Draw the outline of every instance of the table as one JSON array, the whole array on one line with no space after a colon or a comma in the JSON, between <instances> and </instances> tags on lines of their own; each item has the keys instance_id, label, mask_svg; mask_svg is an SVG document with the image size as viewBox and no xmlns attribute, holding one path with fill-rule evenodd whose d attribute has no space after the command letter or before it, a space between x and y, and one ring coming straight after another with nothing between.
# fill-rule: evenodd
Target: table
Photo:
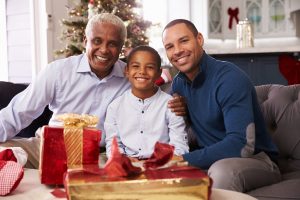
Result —
<instances>
[{"instance_id":1,"label":"table","mask_svg":"<svg viewBox=\"0 0 300 200\"><path fill-rule=\"evenodd\" d=\"M40 181L39 175L39 171L35 169L25 169L25 171L23 179L20 184L13 193L12 193L8 196L4 197L0 197L1 200L56 200L66 200L66 198L58 198L54 197L51 193L54 189L55 188L51 187L41 184ZM256 199L246 194L241 193L227 190L213 188L212 193L211 200L254 200Z\"/></svg>"}]
</instances>

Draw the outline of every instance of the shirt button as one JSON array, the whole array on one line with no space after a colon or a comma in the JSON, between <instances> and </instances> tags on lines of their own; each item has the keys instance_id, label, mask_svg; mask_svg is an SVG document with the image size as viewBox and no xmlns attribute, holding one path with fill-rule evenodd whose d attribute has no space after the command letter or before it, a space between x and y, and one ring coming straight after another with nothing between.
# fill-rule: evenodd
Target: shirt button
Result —
<instances>
[{"instance_id":1,"label":"shirt button","mask_svg":"<svg viewBox=\"0 0 300 200\"><path fill-rule=\"evenodd\" d=\"M141 151L141 148L139 148L139 151Z\"/></svg>"},{"instance_id":2,"label":"shirt button","mask_svg":"<svg viewBox=\"0 0 300 200\"><path fill-rule=\"evenodd\" d=\"M144 113L144 111L141 112Z\"/></svg>"},{"instance_id":3,"label":"shirt button","mask_svg":"<svg viewBox=\"0 0 300 200\"><path fill-rule=\"evenodd\" d=\"M140 131L141 135L143 132L144 131Z\"/></svg>"}]
</instances>

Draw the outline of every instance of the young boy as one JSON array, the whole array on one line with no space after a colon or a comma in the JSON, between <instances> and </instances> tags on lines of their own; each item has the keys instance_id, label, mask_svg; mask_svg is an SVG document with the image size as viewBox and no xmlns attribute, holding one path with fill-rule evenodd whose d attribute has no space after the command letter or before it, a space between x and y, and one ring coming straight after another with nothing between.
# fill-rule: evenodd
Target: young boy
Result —
<instances>
[{"instance_id":1,"label":"young boy","mask_svg":"<svg viewBox=\"0 0 300 200\"><path fill-rule=\"evenodd\" d=\"M174 151L175 155L181 155L188 152L187 137L186 126L183 117L177 116L167 107L167 102L173 97L162 91L156 86L155 81L161 76L161 59L156 50L148 46L140 46L133 49L128 56L125 72L126 76L131 84L131 90L127 90L124 94L113 101L108 107L104 124L104 128L106 133L106 152L108 157L110 157L112 141L116 135L120 152L136 159L146 159L150 157L153 152L155 143L158 141L162 143L167 143L174 146Z\"/></svg>"}]
</instances>

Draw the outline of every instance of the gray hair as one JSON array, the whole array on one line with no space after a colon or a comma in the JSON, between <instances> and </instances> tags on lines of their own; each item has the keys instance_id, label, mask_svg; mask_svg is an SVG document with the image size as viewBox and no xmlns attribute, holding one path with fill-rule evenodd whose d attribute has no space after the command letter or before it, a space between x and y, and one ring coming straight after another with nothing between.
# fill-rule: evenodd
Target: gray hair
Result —
<instances>
[{"instance_id":1,"label":"gray hair","mask_svg":"<svg viewBox=\"0 0 300 200\"><path fill-rule=\"evenodd\" d=\"M114 25L120 29L120 34L122 41L123 45L127 36L127 30L124 23L120 18L113 14L109 13L101 13L95 15L91 18L89 20L86 26L85 31L85 35L88 36L94 26L99 23L109 23Z\"/></svg>"}]
</instances>

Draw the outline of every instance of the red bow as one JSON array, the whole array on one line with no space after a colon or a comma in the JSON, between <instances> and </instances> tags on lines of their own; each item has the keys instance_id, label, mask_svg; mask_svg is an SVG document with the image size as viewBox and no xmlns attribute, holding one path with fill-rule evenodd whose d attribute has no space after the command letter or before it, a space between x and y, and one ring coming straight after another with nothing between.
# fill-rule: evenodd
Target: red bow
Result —
<instances>
[{"instance_id":1,"label":"red bow","mask_svg":"<svg viewBox=\"0 0 300 200\"><path fill-rule=\"evenodd\" d=\"M125 177L131 175L137 174L141 172L141 168L133 166L129 158L125 155L120 153L119 150L116 137L112 140L111 156L104 166L104 169L107 175L111 177Z\"/></svg>"},{"instance_id":2,"label":"red bow","mask_svg":"<svg viewBox=\"0 0 300 200\"><path fill-rule=\"evenodd\" d=\"M227 11L230 17L229 20L229 26L228 24L229 29L232 29L233 20L235 19L237 24L239 20L238 18L239 10L238 8L232 9L233 8L228 8L228 11Z\"/></svg>"}]
</instances>

